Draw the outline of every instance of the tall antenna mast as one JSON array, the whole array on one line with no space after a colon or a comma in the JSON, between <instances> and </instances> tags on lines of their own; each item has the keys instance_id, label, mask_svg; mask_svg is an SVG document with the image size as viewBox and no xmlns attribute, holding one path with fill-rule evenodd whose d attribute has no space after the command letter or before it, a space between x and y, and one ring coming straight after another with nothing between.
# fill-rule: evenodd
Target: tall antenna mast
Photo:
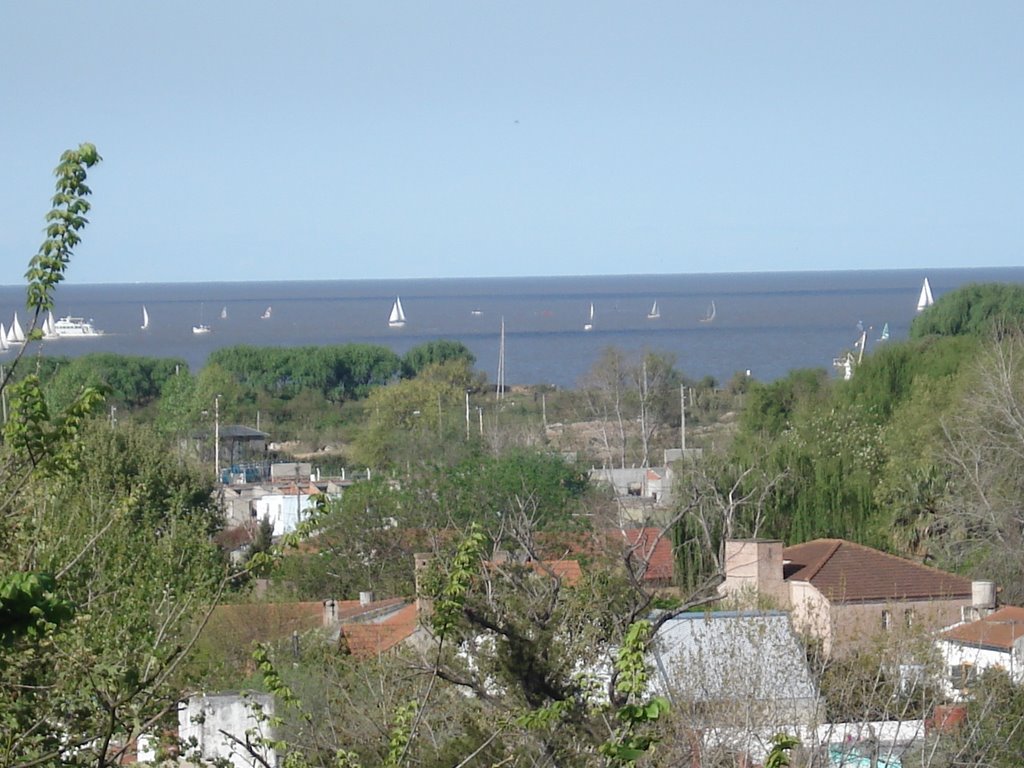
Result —
<instances>
[{"instance_id":1,"label":"tall antenna mast","mask_svg":"<svg viewBox=\"0 0 1024 768\"><path fill-rule=\"evenodd\" d=\"M502 315L501 321L499 351L496 390L496 399L500 400L504 398L505 384L505 327L504 318Z\"/></svg>"}]
</instances>

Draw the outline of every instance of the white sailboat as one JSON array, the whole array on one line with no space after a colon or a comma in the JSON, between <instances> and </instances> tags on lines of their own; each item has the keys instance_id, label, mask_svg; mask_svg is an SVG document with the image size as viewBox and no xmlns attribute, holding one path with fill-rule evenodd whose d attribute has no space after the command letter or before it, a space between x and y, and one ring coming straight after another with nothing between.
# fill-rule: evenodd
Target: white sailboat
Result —
<instances>
[{"instance_id":1,"label":"white sailboat","mask_svg":"<svg viewBox=\"0 0 1024 768\"><path fill-rule=\"evenodd\" d=\"M9 347L6 338L6 330L2 322L0 322L0 352L4 352L8 351Z\"/></svg>"},{"instance_id":2,"label":"white sailboat","mask_svg":"<svg viewBox=\"0 0 1024 768\"><path fill-rule=\"evenodd\" d=\"M890 334L888 323L886 322L883 327L881 334L878 340L880 342L889 340Z\"/></svg>"},{"instance_id":3,"label":"white sailboat","mask_svg":"<svg viewBox=\"0 0 1024 768\"><path fill-rule=\"evenodd\" d=\"M647 319L656 319L660 318L660 313L657 300L656 299L653 303L651 308L647 315Z\"/></svg>"},{"instance_id":4,"label":"white sailboat","mask_svg":"<svg viewBox=\"0 0 1024 768\"><path fill-rule=\"evenodd\" d=\"M401 302L400 297L396 297L388 321L389 327L395 328L399 328L404 326L406 322L406 317Z\"/></svg>"},{"instance_id":5,"label":"white sailboat","mask_svg":"<svg viewBox=\"0 0 1024 768\"><path fill-rule=\"evenodd\" d=\"M149 317L147 309L145 305L143 305L142 310L142 323L140 327L143 330L147 330L149 326Z\"/></svg>"},{"instance_id":6,"label":"white sailboat","mask_svg":"<svg viewBox=\"0 0 1024 768\"><path fill-rule=\"evenodd\" d=\"M49 339L57 338L58 334L56 328L56 323L52 311L50 311L43 323L42 329L44 338Z\"/></svg>"},{"instance_id":7,"label":"white sailboat","mask_svg":"<svg viewBox=\"0 0 1024 768\"><path fill-rule=\"evenodd\" d=\"M15 312L11 325L6 334L6 340L8 344L23 344L26 340L25 334L20 324L17 313Z\"/></svg>"},{"instance_id":8,"label":"white sailboat","mask_svg":"<svg viewBox=\"0 0 1024 768\"><path fill-rule=\"evenodd\" d=\"M588 320L583 327L584 331L588 331L592 330L593 326L594 312L594 306L593 302L590 303Z\"/></svg>"},{"instance_id":9,"label":"white sailboat","mask_svg":"<svg viewBox=\"0 0 1024 768\"><path fill-rule=\"evenodd\" d=\"M225 306L221 309L220 315L220 319L225 320L223 319L227 319L228 315L227 307Z\"/></svg>"},{"instance_id":10,"label":"white sailboat","mask_svg":"<svg viewBox=\"0 0 1024 768\"><path fill-rule=\"evenodd\" d=\"M260 319L266 320L271 318L272 311L272 307L268 306L261 315Z\"/></svg>"},{"instance_id":11,"label":"white sailboat","mask_svg":"<svg viewBox=\"0 0 1024 768\"><path fill-rule=\"evenodd\" d=\"M205 324L203 317L204 315L204 308L201 304L201 311L200 324L192 326L192 332L196 335L201 335L210 333L211 329L209 325Z\"/></svg>"},{"instance_id":12,"label":"white sailboat","mask_svg":"<svg viewBox=\"0 0 1024 768\"><path fill-rule=\"evenodd\" d=\"M928 278L926 277L923 282L923 283L917 304L917 311L920 312L934 303L934 300Z\"/></svg>"},{"instance_id":13,"label":"white sailboat","mask_svg":"<svg viewBox=\"0 0 1024 768\"><path fill-rule=\"evenodd\" d=\"M716 314L716 308L714 300L712 300L704 317L700 318L700 322L704 323L708 323L712 322L715 318Z\"/></svg>"}]
</instances>

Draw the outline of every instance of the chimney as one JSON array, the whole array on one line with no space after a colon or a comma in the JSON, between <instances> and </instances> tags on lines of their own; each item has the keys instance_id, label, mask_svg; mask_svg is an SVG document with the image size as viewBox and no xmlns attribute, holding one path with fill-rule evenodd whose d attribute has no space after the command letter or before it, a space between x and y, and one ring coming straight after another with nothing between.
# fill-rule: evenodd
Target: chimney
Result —
<instances>
[{"instance_id":1,"label":"chimney","mask_svg":"<svg viewBox=\"0 0 1024 768\"><path fill-rule=\"evenodd\" d=\"M365 607L369 605L375 601L375 596L373 591L361 591L359 594L359 601L361 606Z\"/></svg>"},{"instance_id":2,"label":"chimney","mask_svg":"<svg viewBox=\"0 0 1024 768\"><path fill-rule=\"evenodd\" d=\"M429 620L432 614L433 606L433 596L426 593L427 588L426 579L434 556L433 553L414 553L414 575L416 594L416 602L417 614L422 622Z\"/></svg>"},{"instance_id":3,"label":"chimney","mask_svg":"<svg viewBox=\"0 0 1024 768\"><path fill-rule=\"evenodd\" d=\"M780 540L726 540L723 568L726 577L721 589L726 596L735 599L743 606L758 606L767 600L778 607L788 607L788 590L783 578L783 545Z\"/></svg>"},{"instance_id":4,"label":"chimney","mask_svg":"<svg viewBox=\"0 0 1024 768\"><path fill-rule=\"evenodd\" d=\"M338 623L337 607L334 599L328 599L323 602L323 627L332 627Z\"/></svg>"}]
</instances>

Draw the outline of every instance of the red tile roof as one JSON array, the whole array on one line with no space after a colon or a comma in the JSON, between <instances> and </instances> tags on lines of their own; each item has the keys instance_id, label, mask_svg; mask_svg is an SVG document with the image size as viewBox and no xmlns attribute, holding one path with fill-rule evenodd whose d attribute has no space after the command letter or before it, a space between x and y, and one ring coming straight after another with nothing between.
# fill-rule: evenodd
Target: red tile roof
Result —
<instances>
[{"instance_id":1,"label":"red tile roof","mask_svg":"<svg viewBox=\"0 0 1024 768\"><path fill-rule=\"evenodd\" d=\"M1005 651L1011 651L1016 640L1024 636L1024 608L1010 606L1006 606L977 621L957 626L943 633L941 638L957 643L982 648L987 648Z\"/></svg>"},{"instance_id":2,"label":"red tile roof","mask_svg":"<svg viewBox=\"0 0 1024 768\"><path fill-rule=\"evenodd\" d=\"M670 584L674 578L674 557L671 533L655 527L646 528L613 529L590 533L546 533L537 535L536 540L543 556L547 559L574 557L584 558L610 556L621 562L621 557L631 550L631 559L635 567L644 557L650 560L642 579L647 583Z\"/></svg>"},{"instance_id":3,"label":"red tile roof","mask_svg":"<svg viewBox=\"0 0 1024 768\"><path fill-rule=\"evenodd\" d=\"M371 658L387 651L408 638L415 632L417 625L417 612L415 604L408 604L376 621L346 622L342 624L339 639L339 645L347 648L352 655L358 658Z\"/></svg>"},{"instance_id":4,"label":"red tile roof","mask_svg":"<svg viewBox=\"0 0 1024 768\"><path fill-rule=\"evenodd\" d=\"M963 578L858 544L839 539L819 539L784 548L784 578L788 581L808 581L833 602L846 603L941 599L966 599L971 597L971 581Z\"/></svg>"},{"instance_id":5,"label":"red tile roof","mask_svg":"<svg viewBox=\"0 0 1024 768\"><path fill-rule=\"evenodd\" d=\"M247 647L254 642L265 642L284 639L296 632L301 634L324 627L324 606L321 601L312 602L231 604L216 606L207 625L207 631L229 639L237 647ZM403 605L406 601L400 597L363 604L358 600L335 601L336 620L343 623L369 617Z\"/></svg>"},{"instance_id":6,"label":"red tile roof","mask_svg":"<svg viewBox=\"0 0 1024 768\"><path fill-rule=\"evenodd\" d=\"M658 528L649 527L609 532L610 539L621 538L624 548L633 549L633 557L648 558L648 567L643 580L672 582L674 575L674 557L672 545L671 533Z\"/></svg>"}]
</instances>

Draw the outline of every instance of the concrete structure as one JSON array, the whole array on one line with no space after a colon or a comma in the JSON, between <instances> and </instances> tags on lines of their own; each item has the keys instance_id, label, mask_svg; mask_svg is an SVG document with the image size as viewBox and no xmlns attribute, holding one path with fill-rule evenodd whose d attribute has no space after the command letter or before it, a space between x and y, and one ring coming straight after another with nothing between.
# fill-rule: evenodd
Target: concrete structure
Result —
<instances>
[{"instance_id":1,"label":"concrete structure","mask_svg":"<svg viewBox=\"0 0 1024 768\"><path fill-rule=\"evenodd\" d=\"M981 673L990 668L1000 668L1007 672L1015 683L1024 683L1024 608L1005 606L975 621L962 623L947 630L940 635L937 645L945 663L946 674L943 683L946 694L950 699L960 701L967 697L974 682Z\"/></svg>"},{"instance_id":2,"label":"concrete structure","mask_svg":"<svg viewBox=\"0 0 1024 768\"><path fill-rule=\"evenodd\" d=\"M671 495L674 473L670 467L605 468L592 468L588 476L592 483L604 485L610 488L618 500L621 517L620 523L633 525L662 524L670 516Z\"/></svg>"},{"instance_id":3,"label":"concrete structure","mask_svg":"<svg viewBox=\"0 0 1024 768\"><path fill-rule=\"evenodd\" d=\"M821 539L785 548L781 542L765 540L727 541L725 547L725 581L721 591L737 605L768 605L792 611L795 629L820 641L825 654L854 652L882 634L912 627L934 632L959 620L964 609L972 604L972 582L865 546L837 539Z\"/></svg>"},{"instance_id":4,"label":"concrete structure","mask_svg":"<svg viewBox=\"0 0 1024 768\"><path fill-rule=\"evenodd\" d=\"M179 740L183 743L183 755L186 759L193 755L205 761L226 760L236 768L261 768L265 765L276 765L277 757L273 749L258 743L259 738L273 738L266 719L274 714L274 700L270 694L254 693L224 693L215 695L199 695L191 697L178 711ZM245 748L248 743L261 759L255 757Z\"/></svg>"}]
</instances>

